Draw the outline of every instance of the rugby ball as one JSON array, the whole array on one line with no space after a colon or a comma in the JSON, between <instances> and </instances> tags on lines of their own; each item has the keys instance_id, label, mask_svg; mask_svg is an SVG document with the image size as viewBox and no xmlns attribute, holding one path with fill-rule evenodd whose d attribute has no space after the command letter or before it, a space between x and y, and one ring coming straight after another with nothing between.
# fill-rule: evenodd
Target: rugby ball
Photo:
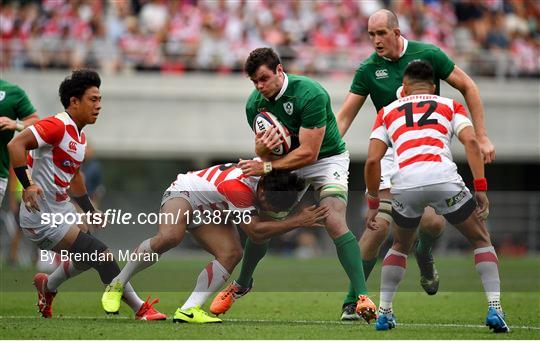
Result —
<instances>
[{"instance_id":1,"label":"rugby ball","mask_svg":"<svg viewBox=\"0 0 540 341\"><path fill-rule=\"evenodd\" d=\"M272 126L276 127L282 138L282 144L275 148L272 153L279 156L287 154L291 148L291 137L290 133L286 127L280 123L278 119L272 114L268 112L261 112L255 117L253 125L253 130L256 134L260 132L264 132Z\"/></svg>"}]
</instances>

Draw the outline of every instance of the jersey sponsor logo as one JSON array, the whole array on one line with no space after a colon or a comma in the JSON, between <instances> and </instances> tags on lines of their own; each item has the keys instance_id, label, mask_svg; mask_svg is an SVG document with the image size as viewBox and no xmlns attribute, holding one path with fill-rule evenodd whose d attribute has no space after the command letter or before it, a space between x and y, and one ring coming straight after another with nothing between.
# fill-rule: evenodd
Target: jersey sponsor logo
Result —
<instances>
[{"instance_id":1,"label":"jersey sponsor logo","mask_svg":"<svg viewBox=\"0 0 540 341\"><path fill-rule=\"evenodd\" d=\"M465 191L461 191L461 192L454 196L450 198L446 199L446 203L448 207L451 207L455 205L461 201L465 198L467 193Z\"/></svg>"},{"instance_id":2,"label":"jersey sponsor logo","mask_svg":"<svg viewBox=\"0 0 540 341\"><path fill-rule=\"evenodd\" d=\"M63 167L67 167L69 168L77 166L74 164L76 163L70 162L72 161L65 159L62 163Z\"/></svg>"},{"instance_id":3,"label":"jersey sponsor logo","mask_svg":"<svg viewBox=\"0 0 540 341\"><path fill-rule=\"evenodd\" d=\"M69 151L76 152L77 150L77 146L75 142L74 141L70 141L68 145Z\"/></svg>"},{"instance_id":4,"label":"jersey sponsor logo","mask_svg":"<svg viewBox=\"0 0 540 341\"><path fill-rule=\"evenodd\" d=\"M285 111L288 115L292 115L293 113L293 103L291 102L287 102L283 104L283 107Z\"/></svg>"},{"instance_id":5,"label":"jersey sponsor logo","mask_svg":"<svg viewBox=\"0 0 540 341\"><path fill-rule=\"evenodd\" d=\"M378 69L380 70L376 70L375 73L376 79L380 79L387 78L389 77L387 69Z\"/></svg>"},{"instance_id":6,"label":"jersey sponsor logo","mask_svg":"<svg viewBox=\"0 0 540 341\"><path fill-rule=\"evenodd\" d=\"M5 98L6 92L4 91L0 91L0 101L1 101Z\"/></svg>"}]
</instances>

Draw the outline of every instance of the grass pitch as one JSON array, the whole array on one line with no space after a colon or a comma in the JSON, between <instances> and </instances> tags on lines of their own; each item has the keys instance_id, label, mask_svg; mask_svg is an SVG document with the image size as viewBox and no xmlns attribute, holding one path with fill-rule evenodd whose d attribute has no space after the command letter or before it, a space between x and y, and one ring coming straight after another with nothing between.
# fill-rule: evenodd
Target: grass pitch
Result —
<instances>
[{"instance_id":1,"label":"grass pitch","mask_svg":"<svg viewBox=\"0 0 540 341\"><path fill-rule=\"evenodd\" d=\"M503 335L490 332L483 324L487 310L485 297L478 277L475 272L471 256L458 257L437 257L437 263L441 279L441 287L437 296L429 297L423 293L418 283L418 271L413 259L410 259L407 274L395 299L394 307L399 327L388 332L376 332L374 326L361 322L339 322L341 303L347 283L346 276L340 268L337 258L322 258L307 260L277 257L267 257L256 270L254 291L237 302L230 312L223 316L224 324L210 325L172 324L171 320L155 322L134 321L132 312L126 305L122 305L120 316L106 317L100 306L101 288L97 274L89 271L61 285L54 306L54 318L50 320L39 319L36 306L36 295L31 282L34 271L1 269L0 284L0 338L17 339L276 339L540 339L540 258L500 259L503 292L502 301L512 333ZM164 260L134 277L133 284L143 298L149 294L160 299L157 309L171 316L188 296L196 277L209 258L191 258L178 260ZM380 264L378 264L368 283L373 300L378 303Z\"/></svg>"}]
</instances>

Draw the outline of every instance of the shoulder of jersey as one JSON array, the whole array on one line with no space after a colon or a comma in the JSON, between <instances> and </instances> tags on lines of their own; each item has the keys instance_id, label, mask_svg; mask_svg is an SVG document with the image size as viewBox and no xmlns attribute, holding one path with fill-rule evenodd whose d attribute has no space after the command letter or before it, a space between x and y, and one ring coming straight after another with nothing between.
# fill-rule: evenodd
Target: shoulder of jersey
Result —
<instances>
[{"instance_id":1,"label":"shoulder of jersey","mask_svg":"<svg viewBox=\"0 0 540 341\"><path fill-rule=\"evenodd\" d=\"M424 51L429 50L438 50L441 49L437 46L430 43L426 43L418 41L410 40L409 39L408 43L411 48L422 50Z\"/></svg>"}]
</instances>

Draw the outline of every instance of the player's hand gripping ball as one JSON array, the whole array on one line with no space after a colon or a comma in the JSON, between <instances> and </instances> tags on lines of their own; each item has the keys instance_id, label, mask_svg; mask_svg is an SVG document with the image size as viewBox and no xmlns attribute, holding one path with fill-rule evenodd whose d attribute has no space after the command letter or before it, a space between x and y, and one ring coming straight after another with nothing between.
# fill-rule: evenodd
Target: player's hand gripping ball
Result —
<instances>
[{"instance_id":1,"label":"player's hand gripping ball","mask_svg":"<svg viewBox=\"0 0 540 341\"><path fill-rule=\"evenodd\" d=\"M256 134L263 132L263 133L268 129L273 126L275 127L280 135L283 142L278 146L273 149L272 152L275 155L281 156L286 154L290 151L291 147L291 137L290 133L286 127L280 123L278 119L272 114L268 112L261 112L255 117L253 129Z\"/></svg>"}]
</instances>

